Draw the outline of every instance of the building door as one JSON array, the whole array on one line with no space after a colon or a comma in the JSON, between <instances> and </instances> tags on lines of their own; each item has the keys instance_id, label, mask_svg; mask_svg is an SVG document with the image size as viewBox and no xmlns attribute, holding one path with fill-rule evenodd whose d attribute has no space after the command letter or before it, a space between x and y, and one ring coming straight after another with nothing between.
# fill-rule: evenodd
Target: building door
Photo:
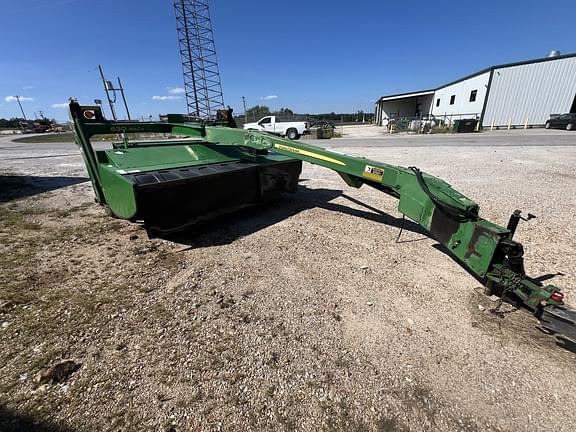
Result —
<instances>
[{"instance_id":1,"label":"building door","mask_svg":"<svg viewBox=\"0 0 576 432\"><path fill-rule=\"evenodd\" d=\"M415 113L415 117L420 118L422 113L421 112L422 107L422 103L417 103Z\"/></svg>"}]
</instances>

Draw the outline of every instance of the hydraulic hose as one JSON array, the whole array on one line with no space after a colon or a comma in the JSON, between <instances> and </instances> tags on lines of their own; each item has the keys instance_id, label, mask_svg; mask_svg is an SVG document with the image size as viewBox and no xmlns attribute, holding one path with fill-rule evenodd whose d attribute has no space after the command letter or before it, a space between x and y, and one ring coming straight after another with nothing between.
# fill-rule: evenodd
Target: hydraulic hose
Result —
<instances>
[{"instance_id":1,"label":"hydraulic hose","mask_svg":"<svg viewBox=\"0 0 576 432\"><path fill-rule=\"evenodd\" d=\"M477 220L477 215L465 209L460 208L444 202L432 193L423 177L422 171L418 168L413 166L408 168L413 171L421 188L434 204L441 211L449 217L459 222L463 222L469 220Z\"/></svg>"}]
</instances>

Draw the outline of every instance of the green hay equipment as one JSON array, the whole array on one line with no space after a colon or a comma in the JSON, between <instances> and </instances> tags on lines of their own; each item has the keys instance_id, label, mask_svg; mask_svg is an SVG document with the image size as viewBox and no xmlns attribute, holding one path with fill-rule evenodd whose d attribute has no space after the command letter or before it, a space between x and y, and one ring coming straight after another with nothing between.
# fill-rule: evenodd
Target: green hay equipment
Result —
<instances>
[{"instance_id":1,"label":"green hay equipment","mask_svg":"<svg viewBox=\"0 0 576 432\"><path fill-rule=\"evenodd\" d=\"M478 205L442 180L422 172L415 167L405 168L331 151L305 143L291 141L268 134L225 127L230 122L224 114L220 123L188 122L185 116L169 115L166 122L112 122L105 120L99 107L80 105L72 100L70 107L77 142L81 149L97 200L115 217L143 222L150 236L164 235L188 228L194 223L266 201L279 193L296 191L303 161L335 170L350 187L371 186L399 200L398 211L425 229L462 266L486 287L486 293L525 307L535 315L546 332L556 335L566 348L573 349L576 345L576 313L563 305L564 294L555 285L546 285L526 275L523 262L523 246L512 239L522 215L519 211L513 213L506 228L480 218ZM112 149L95 150L91 143L92 136L102 134L143 134L147 133L168 134L189 137L177 140L131 141L126 138Z\"/></svg>"}]
</instances>

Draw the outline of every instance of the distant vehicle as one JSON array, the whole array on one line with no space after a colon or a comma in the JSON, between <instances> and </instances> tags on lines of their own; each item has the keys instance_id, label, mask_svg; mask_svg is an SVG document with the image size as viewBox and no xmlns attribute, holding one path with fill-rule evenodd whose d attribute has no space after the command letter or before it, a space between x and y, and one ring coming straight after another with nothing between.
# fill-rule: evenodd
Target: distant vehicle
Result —
<instances>
[{"instance_id":1,"label":"distant vehicle","mask_svg":"<svg viewBox=\"0 0 576 432\"><path fill-rule=\"evenodd\" d=\"M299 139L301 135L309 133L309 122L277 122L275 116L267 116L254 123L248 123L244 124L243 129L248 130L253 130L264 131L285 137L292 140Z\"/></svg>"},{"instance_id":2,"label":"distant vehicle","mask_svg":"<svg viewBox=\"0 0 576 432\"><path fill-rule=\"evenodd\" d=\"M561 129L565 129L569 131L576 130L576 113L569 113L567 114L562 114L558 116L555 116L546 121L545 126L546 129L554 128Z\"/></svg>"},{"instance_id":3,"label":"distant vehicle","mask_svg":"<svg viewBox=\"0 0 576 432\"><path fill-rule=\"evenodd\" d=\"M22 129L22 133L24 134L41 133L45 133L50 131L50 126L48 125L42 124L35 122L34 123L28 122L20 122L20 126Z\"/></svg>"},{"instance_id":4,"label":"distant vehicle","mask_svg":"<svg viewBox=\"0 0 576 432\"><path fill-rule=\"evenodd\" d=\"M65 131L64 127L55 124L51 124L49 130L48 128L47 132L57 133L61 133Z\"/></svg>"}]
</instances>

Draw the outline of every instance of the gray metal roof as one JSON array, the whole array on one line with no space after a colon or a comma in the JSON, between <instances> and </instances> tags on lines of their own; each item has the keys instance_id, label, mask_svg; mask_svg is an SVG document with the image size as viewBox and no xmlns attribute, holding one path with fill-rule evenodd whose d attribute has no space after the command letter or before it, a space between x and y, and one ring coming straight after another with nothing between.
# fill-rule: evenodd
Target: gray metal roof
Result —
<instances>
[{"instance_id":1,"label":"gray metal roof","mask_svg":"<svg viewBox=\"0 0 576 432\"><path fill-rule=\"evenodd\" d=\"M376 101L376 104L382 101L402 98L403 97L411 97L411 95L416 95L426 93L428 94L449 86L496 69L500 69L517 66L536 63L559 60L574 57L576 57L576 53L569 54L552 57L547 57L517 62L494 65L469 75L430 90L417 91L391 95L383 96Z\"/></svg>"},{"instance_id":2,"label":"gray metal roof","mask_svg":"<svg viewBox=\"0 0 576 432\"><path fill-rule=\"evenodd\" d=\"M393 100L398 99L413 97L414 97L433 94L436 91L434 89L428 90L414 92L404 93L392 95L384 96L379 99L381 101Z\"/></svg>"}]
</instances>

